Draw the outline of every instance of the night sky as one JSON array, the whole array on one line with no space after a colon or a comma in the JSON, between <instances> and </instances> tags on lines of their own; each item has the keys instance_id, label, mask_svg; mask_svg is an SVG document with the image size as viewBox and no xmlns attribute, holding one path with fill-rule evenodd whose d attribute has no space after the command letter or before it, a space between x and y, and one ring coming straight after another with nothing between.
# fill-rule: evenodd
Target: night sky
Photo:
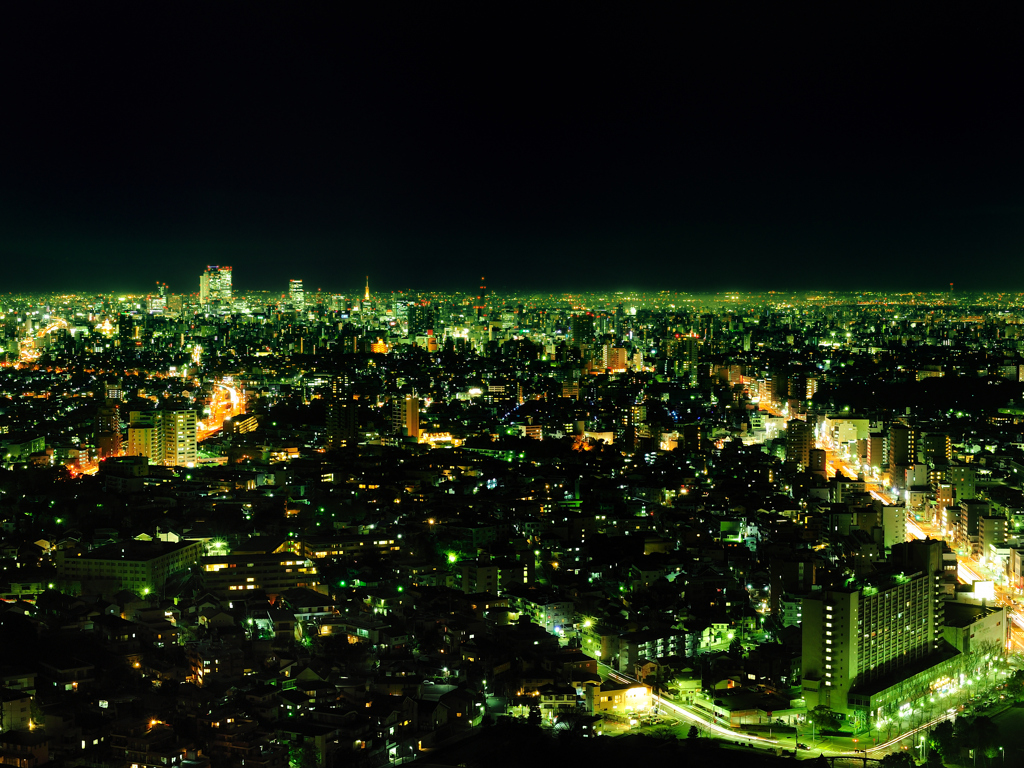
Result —
<instances>
[{"instance_id":1,"label":"night sky","mask_svg":"<svg viewBox=\"0 0 1024 768\"><path fill-rule=\"evenodd\" d=\"M36 17L0 15L0 291L149 290L158 279L177 292L194 292L204 264L232 264L237 288L283 290L289 278L303 278L308 289L339 291L359 286L368 272L374 288L472 290L483 274L493 289L878 289L883 290L1024 289L1024 23L1006 6L957 15L928 8L898 16L827 4L822 10L745 6L716 17L577 3L559 13L519 4L374 4L369 16L352 12L348 3L126 4L29 4Z\"/></svg>"}]
</instances>

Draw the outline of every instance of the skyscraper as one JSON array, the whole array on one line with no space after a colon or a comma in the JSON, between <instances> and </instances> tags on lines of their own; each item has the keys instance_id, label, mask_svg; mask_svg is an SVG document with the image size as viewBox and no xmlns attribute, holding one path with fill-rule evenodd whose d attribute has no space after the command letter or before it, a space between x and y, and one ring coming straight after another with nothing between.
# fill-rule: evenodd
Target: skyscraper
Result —
<instances>
[{"instance_id":1,"label":"skyscraper","mask_svg":"<svg viewBox=\"0 0 1024 768\"><path fill-rule=\"evenodd\" d=\"M336 449L353 444L357 436L358 425L357 410L357 403L348 378L344 376L335 376L331 382L331 391L328 397L326 419L327 445L329 449Z\"/></svg>"},{"instance_id":2,"label":"skyscraper","mask_svg":"<svg viewBox=\"0 0 1024 768\"><path fill-rule=\"evenodd\" d=\"M434 309L432 306L424 304L414 304L408 307L408 335L411 337L424 336L434 329L435 318Z\"/></svg>"},{"instance_id":3,"label":"skyscraper","mask_svg":"<svg viewBox=\"0 0 1024 768\"><path fill-rule=\"evenodd\" d=\"M215 302L230 303L232 296L232 266L208 266L200 277L200 304L207 305Z\"/></svg>"},{"instance_id":4,"label":"skyscraper","mask_svg":"<svg viewBox=\"0 0 1024 768\"><path fill-rule=\"evenodd\" d=\"M481 285L478 294L474 303L474 308L478 322L482 322L486 321L487 315L487 305L488 291L485 282L485 278L481 276Z\"/></svg>"},{"instance_id":5,"label":"skyscraper","mask_svg":"<svg viewBox=\"0 0 1024 768\"><path fill-rule=\"evenodd\" d=\"M295 309L304 309L305 301L303 285L303 281L294 279L289 281L289 298L290 302Z\"/></svg>"},{"instance_id":6,"label":"skyscraper","mask_svg":"<svg viewBox=\"0 0 1024 768\"><path fill-rule=\"evenodd\" d=\"M810 463L810 452L813 442L813 427L805 421L798 419L792 419L787 423L786 434L786 460L800 465L806 469Z\"/></svg>"},{"instance_id":7,"label":"skyscraper","mask_svg":"<svg viewBox=\"0 0 1024 768\"><path fill-rule=\"evenodd\" d=\"M96 420L96 440L100 459L121 455L122 439L120 424L119 407L115 400L108 397L98 410Z\"/></svg>"}]
</instances>

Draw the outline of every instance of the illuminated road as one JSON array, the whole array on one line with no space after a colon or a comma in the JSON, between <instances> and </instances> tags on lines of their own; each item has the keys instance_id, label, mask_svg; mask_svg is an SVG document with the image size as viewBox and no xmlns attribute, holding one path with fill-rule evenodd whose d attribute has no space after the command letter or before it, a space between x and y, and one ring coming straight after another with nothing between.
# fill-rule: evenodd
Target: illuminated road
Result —
<instances>
[{"instance_id":1,"label":"illuminated road","mask_svg":"<svg viewBox=\"0 0 1024 768\"><path fill-rule=\"evenodd\" d=\"M1024 613L1010 590L996 583L995 588L996 601L1006 607L1008 616L1011 622L1008 651L1024 651ZM992 581L991 577L984 575L979 564L965 555L957 555L957 578L961 583L970 584L976 581ZM929 522L916 522L908 514L907 525L907 540L931 538L943 540L942 532Z\"/></svg>"},{"instance_id":2,"label":"illuminated road","mask_svg":"<svg viewBox=\"0 0 1024 768\"><path fill-rule=\"evenodd\" d=\"M61 318L54 318L51 323L36 332L35 335L31 335L23 339L19 343L19 357L21 363L31 363L40 358L42 353L36 346L37 340L41 340L50 333L59 329L67 329L68 325L67 321Z\"/></svg>"},{"instance_id":3,"label":"illuminated road","mask_svg":"<svg viewBox=\"0 0 1024 768\"><path fill-rule=\"evenodd\" d=\"M197 425L197 441L202 442L221 430L226 419L237 417L245 412L244 398L238 387L230 383L224 382L216 382L210 407L210 416Z\"/></svg>"}]
</instances>

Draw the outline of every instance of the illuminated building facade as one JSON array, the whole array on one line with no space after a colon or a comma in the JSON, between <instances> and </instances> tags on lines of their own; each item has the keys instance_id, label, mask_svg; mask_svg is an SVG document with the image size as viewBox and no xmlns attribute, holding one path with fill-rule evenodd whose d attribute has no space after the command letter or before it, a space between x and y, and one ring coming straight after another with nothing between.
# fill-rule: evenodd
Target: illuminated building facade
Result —
<instances>
[{"instance_id":1,"label":"illuminated building facade","mask_svg":"<svg viewBox=\"0 0 1024 768\"><path fill-rule=\"evenodd\" d=\"M822 704L839 713L848 713L857 708L857 702L849 700L854 686L868 689L873 681L897 677L902 668L913 668L938 651L943 639L943 612L940 575L936 572L922 571L908 575L900 573L882 576L860 586L822 591L804 599L802 613L802 662L804 695L808 710Z\"/></svg>"},{"instance_id":2,"label":"illuminated building facade","mask_svg":"<svg viewBox=\"0 0 1024 768\"><path fill-rule=\"evenodd\" d=\"M193 466L197 459L197 413L192 410L160 410L158 411L133 411L130 415L127 456L146 456L151 464L160 464L168 466Z\"/></svg>"},{"instance_id":3,"label":"illuminated building facade","mask_svg":"<svg viewBox=\"0 0 1024 768\"><path fill-rule=\"evenodd\" d=\"M200 303L206 306L215 302L230 303L232 299L232 266L208 266L200 277Z\"/></svg>"},{"instance_id":4,"label":"illuminated building facade","mask_svg":"<svg viewBox=\"0 0 1024 768\"><path fill-rule=\"evenodd\" d=\"M96 440L100 459L122 455L122 436L120 422L119 406L115 400L108 398L97 412L96 425Z\"/></svg>"},{"instance_id":5,"label":"illuminated building facade","mask_svg":"<svg viewBox=\"0 0 1024 768\"><path fill-rule=\"evenodd\" d=\"M171 466L193 466L197 459L197 413L192 410L173 410L164 412L163 421L163 436L164 464Z\"/></svg>"},{"instance_id":6,"label":"illuminated building facade","mask_svg":"<svg viewBox=\"0 0 1024 768\"><path fill-rule=\"evenodd\" d=\"M652 689L646 685L638 683L618 683L609 679L598 685L588 685L586 689L586 707L588 714L610 713L621 714L642 713L650 709L653 703Z\"/></svg>"},{"instance_id":7,"label":"illuminated building facade","mask_svg":"<svg viewBox=\"0 0 1024 768\"><path fill-rule=\"evenodd\" d=\"M289 300L293 307L297 309L302 309L305 305L305 298L304 294L303 281L294 279L289 281Z\"/></svg>"},{"instance_id":8,"label":"illuminated building facade","mask_svg":"<svg viewBox=\"0 0 1024 768\"><path fill-rule=\"evenodd\" d=\"M59 550L55 558L59 581L77 583L83 592L110 596L121 590L129 590L141 596L161 591L168 578L199 563L203 545L197 541L173 543L160 542L130 541L103 546L86 553L75 554L69 550Z\"/></svg>"},{"instance_id":9,"label":"illuminated building facade","mask_svg":"<svg viewBox=\"0 0 1024 768\"><path fill-rule=\"evenodd\" d=\"M414 393L403 396L396 396L392 403L392 429L397 435L419 438L420 431L419 422L419 397Z\"/></svg>"},{"instance_id":10,"label":"illuminated building facade","mask_svg":"<svg viewBox=\"0 0 1024 768\"><path fill-rule=\"evenodd\" d=\"M288 552L264 554L237 554L218 556L203 556L202 563L204 586L215 594L227 596L240 591L259 590L274 594L297 587L313 587L319 582L316 566L305 557Z\"/></svg>"}]
</instances>

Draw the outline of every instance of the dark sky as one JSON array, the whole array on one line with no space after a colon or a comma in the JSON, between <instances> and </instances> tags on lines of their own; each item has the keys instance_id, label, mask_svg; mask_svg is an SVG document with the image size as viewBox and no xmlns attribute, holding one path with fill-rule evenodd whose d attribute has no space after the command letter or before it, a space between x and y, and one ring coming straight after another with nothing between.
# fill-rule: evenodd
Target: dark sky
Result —
<instances>
[{"instance_id":1,"label":"dark sky","mask_svg":"<svg viewBox=\"0 0 1024 768\"><path fill-rule=\"evenodd\" d=\"M205 263L232 264L238 288L283 289L290 277L330 291L358 286L368 272L375 288L472 289L482 273L494 289L670 288L679 290L843 288L927 290L945 287L1024 290L1024 47L1019 43L1023 18L1004 7L957 14L929 9L893 15L828 4L826 12L751 5L714 17L576 2L559 12L517 4L387 4L361 16L340 3L78 4L29 8L35 17L0 15L0 290L147 289L160 279L177 292L195 291Z\"/></svg>"}]
</instances>

